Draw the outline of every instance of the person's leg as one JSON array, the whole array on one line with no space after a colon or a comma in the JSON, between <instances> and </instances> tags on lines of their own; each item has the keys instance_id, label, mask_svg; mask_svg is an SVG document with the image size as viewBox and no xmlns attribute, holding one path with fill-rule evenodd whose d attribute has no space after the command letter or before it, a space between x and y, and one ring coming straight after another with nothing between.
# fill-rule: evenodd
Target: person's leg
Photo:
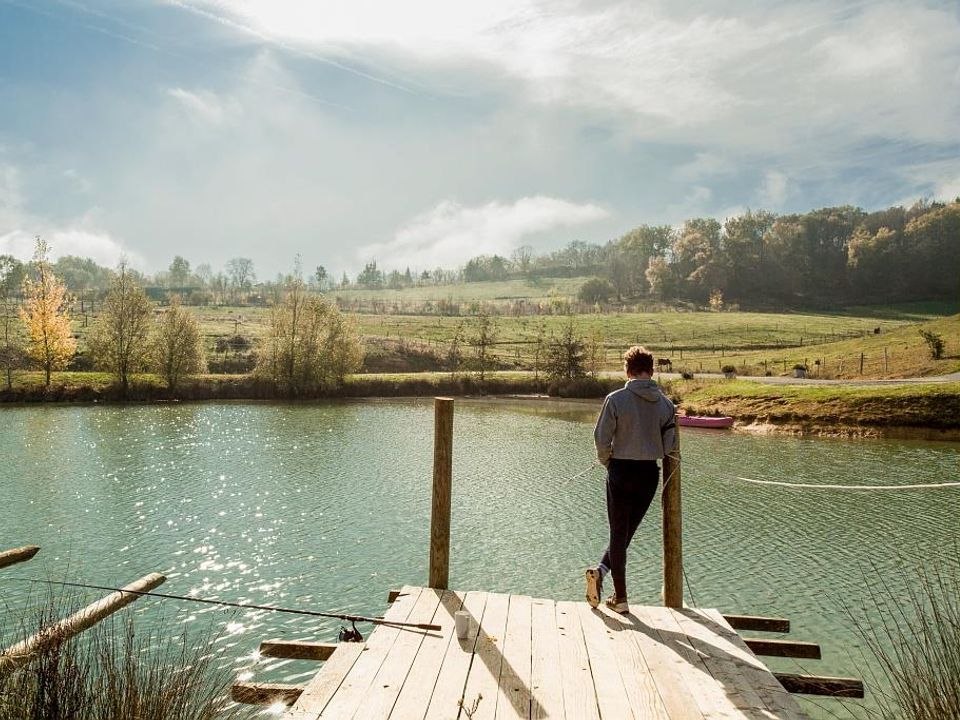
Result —
<instances>
[{"instance_id":1,"label":"person's leg","mask_svg":"<svg viewBox=\"0 0 960 720\"><path fill-rule=\"evenodd\" d=\"M607 505L609 528L609 542L601 563L609 567L613 580L615 595L619 598L626 597L625 576L626 552L630 522L630 512L628 479L624 475L621 461L612 459L608 467L607 490Z\"/></svg>"},{"instance_id":2,"label":"person's leg","mask_svg":"<svg viewBox=\"0 0 960 720\"><path fill-rule=\"evenodd\" d=\"M638 527L648 510L656 493L659 479L659 469L655 461L634 461L631 463L629 485L630 489L629 502L629 516L626 545L629 546Z\"/></svg>"}]
</instances>

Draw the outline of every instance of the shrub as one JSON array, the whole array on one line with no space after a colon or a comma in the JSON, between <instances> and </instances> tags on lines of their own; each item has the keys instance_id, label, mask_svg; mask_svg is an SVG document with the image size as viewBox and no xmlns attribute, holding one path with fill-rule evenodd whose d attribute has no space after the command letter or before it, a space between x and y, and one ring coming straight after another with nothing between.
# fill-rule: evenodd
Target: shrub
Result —
<instances>
[{"instance_id":1,"label":"shrub","mask_svg":"<svg viewBox=\"0 0 960 720\"><path fill-rule=\"evenodd\" d=\"M599 303L606 302L617 292L611 282L603 278L595 277L586 281L580 288L578 292L578 297L581 302L588 303Z\"/></svg>"},{"instance_id":2,"label":"shrub","mask_svg":"<svg viewBox=\"0 0 960 720\"><path fill-rule=\"evenodd\" d=\"M930 355L932 359L941 359L944 353L945 343L941 335L931 331L920 329L919 333L927 345Z\"/></svg>"}]
</instances>

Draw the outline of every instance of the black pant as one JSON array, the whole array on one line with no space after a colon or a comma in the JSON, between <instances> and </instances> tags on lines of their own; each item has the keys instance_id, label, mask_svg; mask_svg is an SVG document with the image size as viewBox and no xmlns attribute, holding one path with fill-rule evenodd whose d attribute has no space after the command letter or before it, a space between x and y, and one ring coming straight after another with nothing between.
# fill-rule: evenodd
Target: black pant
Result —
<instances>
[{"instance_id":1,"label":"black pant","mask_svg":"<svg viewBox=\"0 0 960 720\"><path fill-rule=\"evenodd\" d=\"M645 515L656 492L659 478L659 471L656 461L610 459L607 468L607 510L610 532L609 543L600 563L609 568L613 579L615 593L618 598L627 598L625 578L627 549L638 526Z\"/></svg>"}]
</instances>

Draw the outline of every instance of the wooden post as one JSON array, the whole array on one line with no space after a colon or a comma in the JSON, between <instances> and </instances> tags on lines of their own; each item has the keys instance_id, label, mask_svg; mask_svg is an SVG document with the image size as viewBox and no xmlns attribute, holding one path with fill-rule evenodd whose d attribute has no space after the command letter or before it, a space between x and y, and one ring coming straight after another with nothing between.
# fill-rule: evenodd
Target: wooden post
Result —
<instances>
[{"instance_id":1,"label":"wooden post","mask_svg":"<svg viewBox=\"0 0 960 720\"><path fill-rule=\"evenodd\" d=\"M4 551L0 552L0 568L6 567L17 563L29 560L35 556L40 549L39 547L30 545Z\"/></svg>"},{"instance_id":2,"label":"wooden post","mask_svg":"<svg viewBox=\"0 0 960 720\"><path fill-rule=\"evenodd\" d=\"M435 432L430 549L429 572L429 588L447 589L449 572L450 526L451 491L452 481L453 423L453 412L454 402L452 398L436 397L435 402Z\"/></svg>"},{"instance_id":3,"label":"wooden post","mask_svg":"<svg viewBox=\"0 0 960 720\"><path fill-rule=\"evenodd\" d=\"M3 651L0 655L0 677L28 663L39 653L45 649L63 642L96 624L103 619L143 596L135 593L149 592L164 582L167 577L158 573L152 573L93 603L73 615L43 629L37 633Z\"/></svg>"},{"instance_id":4,"label":"wooden post","mask_svg":"<svg viewBox=\"0 0 960 720\"><path fill-rule=\"evenodd\" d=\"M682 518L681 499L681 470L679 440L679 424L675 430L677 434L677 449L663 458L662 512L663 516L663 602L666 607L683 608Z\"/></svg>"}]
</instances>

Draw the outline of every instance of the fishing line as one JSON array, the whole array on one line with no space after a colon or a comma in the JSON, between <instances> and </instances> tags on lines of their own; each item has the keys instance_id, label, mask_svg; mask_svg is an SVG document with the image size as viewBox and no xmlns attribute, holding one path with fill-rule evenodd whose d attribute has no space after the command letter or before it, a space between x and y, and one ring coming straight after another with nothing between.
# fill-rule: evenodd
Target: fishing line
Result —
<instances>
[{"instance_id":1,"label":"fishing line","mask_svg":"<svg viewBox=\"0 0 960 720\"><path fill-rule=\"evenodd\" d=\"M960 482L951 482L920 484L896 485L849 485L805 483L795 483L780 481L762 480L736 476L735 479L755 484L806 489L860 490L908 490L937 488L960 487Z\"/></svg>"},{"instance_id":2,"label":"fishing line","mask_svg":"<svg viewBox=\"0 0 960 720\"><path fill-rule=\"evenodd\" d=\"M239 603L148 591L141 591L100 585L5 576L1 579L33 583L128 593L136 595L243 609L249 609L325 618L337 619L347 622L366 622L374 624L439 632L443 629L438 625L422 623L408 623L388 620L382 617L376 617L295 609L264 605Z\"/></svg>"}]
</instances>

